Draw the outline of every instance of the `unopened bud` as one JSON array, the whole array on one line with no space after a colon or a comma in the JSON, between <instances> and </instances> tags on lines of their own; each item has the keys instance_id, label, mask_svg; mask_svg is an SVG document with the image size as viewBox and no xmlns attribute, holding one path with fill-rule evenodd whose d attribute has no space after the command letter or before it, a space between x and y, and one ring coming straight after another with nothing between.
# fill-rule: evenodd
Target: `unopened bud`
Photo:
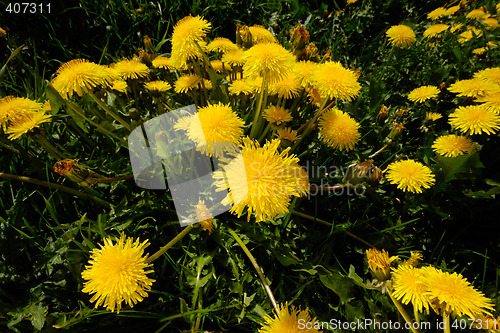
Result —
<instances>
[{"instance_id":1,"label":"unopened bud","mask_svg":"<svg viewBox=\"0 0 500 333\"><path fill-rule=\"evenodd\" d=\"M395 123L390 132L386 138L386 140L391 141L393 141L397 139L401 134L404 128L403 124L401 123L397 123L396 125Z\"/></svg>"},{"instance_id":2,"label":"unopened bud","mask_svg":"<svg viewBox=\"0 0 500 333\"><path fill-rule=\"evenodd\" d=\"M78 159L66 159L57 161L54 166L54 171L62 175L76 183L81 186L89 186L95 182L94 177L94 172L89 169L84 169L78 165Z\"/></svg>"},{"instance_id":3,"label":"unopened bud","mask_svg":"<svg viewBox=\"0 0 500 333\"><path fill-rule=\"evenodd\" d=\"M383 123L388 116L389 112L389 108L387 106L383 105L382 105L380 110L376 117L377 122L379 125Z\"/></svg>"}]
</instances>

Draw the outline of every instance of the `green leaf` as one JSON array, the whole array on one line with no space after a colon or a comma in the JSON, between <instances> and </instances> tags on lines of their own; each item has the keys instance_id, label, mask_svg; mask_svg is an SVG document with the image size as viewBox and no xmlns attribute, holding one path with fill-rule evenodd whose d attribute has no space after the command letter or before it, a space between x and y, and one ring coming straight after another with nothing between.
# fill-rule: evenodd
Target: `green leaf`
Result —
<instances>
[{"instance_id":1,"label":"green leaf","mask_svg":"<svg viewBox=\"0 0 500 333\"><path fill-rule=\"evenodd\" d=\"M353 283L351 279L343 275L337 271L333 271L331 275L321 275L320 278L321 282L328 288L338 295L343 305L352 299L353 299Z\"/></svg>"},{"instance_id":2,"label":"green leaf","mask_svg":"<svg viewBox=\"0 0 500 333\"><path fill-rule=\"evenodd\" d=\"M449 157L437 156L434 158L440 166L443 177L442 182L440 186L442 187L450 181L456 179L476 177L479 175L479 169L484 168L484 166L479 159L479 154L476 152L470 154L466 154L454 157Z\"/></svg>"}]
</instances>

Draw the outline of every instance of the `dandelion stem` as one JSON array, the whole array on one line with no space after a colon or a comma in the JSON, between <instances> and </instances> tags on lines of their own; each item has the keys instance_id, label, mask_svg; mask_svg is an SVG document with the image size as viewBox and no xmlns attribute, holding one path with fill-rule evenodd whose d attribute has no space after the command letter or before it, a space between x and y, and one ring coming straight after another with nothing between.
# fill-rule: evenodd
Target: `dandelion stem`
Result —
<instances>
[{"instance_id":1,"label":"dandelion stem","mask_svg":"<svg viewBox=\"0 0 500 333\"><path fill-rule=\"evenodd\" d=\"M268 78L268 74L265 70L264 72L262 84L261 93L259 97L258 103L256 108L252 125L250 132L250 137L252 138L256 138L258 134L260 127L259 125L261 116L261 110L263 106L267 103L268 84L267 83Z\"/></svg>"},{"instance_id":2,"label":"dandelion stem","mask_svg":"<svg viewBox=\"0 0 500 333\"><path fill-rule=\"evenodd\" d=\"M374 157L380 153L388 147L389 143L386 143L383 147L374 153L368 156L369 159L370 157L370 159Z\"/></svg>"},{"instance_id":3,"label":"dandelion stem","mask_svg":"<svg viewBox=\"0 0 500 333\"><path fill-rule=\"evenodd\" d=\"M92 200L104 207L108 208L111 207L111 204L99 198L86 193L81 192L71 188L62 185L24 176L2 173L0 171L0 178L5 178L24 182L33 184L47 187L57 189L70 194L83 198Z\"/></svg>"},{"instance_id":4,"label":"dandelion stem","mask_svg":"<svg viewBox=\"0 0 500 333\"><path fill-rule=\"evenodd\" d=\"M240 246L243 250L251 262L260 278L268 295L273 306L277 314L279 315L280 311L269 285L256 260L242 240L233 230L228 228L228 231L235 240Z\"/></svg>"},{"instance_id":5,"label":"dandelion stem","mask_svg":"<svg viewBox=\"0 0 500 333\"><path fill-rule=\"evenodd\" d=\"M341 230L341 229L326 221L309 215L304 213L299 212L294 210L290 210L291 213L298 216L311 220L330 227L333 227L334 229ZM346 235L366 245L371 248L375 248L376 247L372 244L363 239L356 235L346 230L342 230Z\"/></svg>"},{"instance_id":6,"label":"dandelion stem","mask_svg":"<svg viewBox=\"0 0 500 333\"><path fill-rule=\"evenodd\" d=\"M98 98L96 97L92 91L87 92L93 100L106 112L130 131L131 131L131 125L126 122L119 116L115 113Z\"/></svg>"},{"instance_id":7,"label":"dandelion stem","mask_svg":"<svg viewBox=\"0 0 500 333\"><path fill-rule=\"evenodd\" d=\"M130 175L126 175L114 177L104 178L92 178L93 182L109 182L125 180L134 178L134 175L132 174Z\"/></svg>"},{"instance_id":8,"label":"dandelion stem","mask_svg":"<svg viewBox=\"0 0 500 333\"><path fill-rule=\"evenodd\" d=\"M388 293L392 301L400 313L401 314L413 333L420 333L420 329L413 327L413 322L412 320L399 301L394 298L390 289L388 285Z\"/></svg>"},{"instance_id":9,"label":"dandelion stem","mask_svg":"<svg viewBox=\"0 0 500 333\"><path fill-rule=\"evenodd\" d=\"M195 224L191 224L187 226L181 231L181 232L165 245L159 250L155 253L147 258L146 257L145 263L149 263L155 260L161 256L165 252L179 241L192 230L195 226Z\"/></svg>"},{"instance_id":10,"label":"dandelion stem","mask_svg":"<svg viewBox=\"0 0 500 333\"><path fill-rule=\"evenodd\" d=\"M56 148L48 141L44 131L37 131L33 132L29 132L29 136L34 140L40 144L46 151L56 159L64 159L66 158L63 153L62 153Z\"/></svg>"},{"instance_id":11,"label":"dandelion stem","mask_svg":"<svg viewBox=\"0 0 500 333\"><path fill-rule=\"evenodd\" d=\"M449 313L445 313L447 314L443 314L444 327L443 332L446 333L451 333L450 324L450 322Z\"/></svg>"}]
</instances>

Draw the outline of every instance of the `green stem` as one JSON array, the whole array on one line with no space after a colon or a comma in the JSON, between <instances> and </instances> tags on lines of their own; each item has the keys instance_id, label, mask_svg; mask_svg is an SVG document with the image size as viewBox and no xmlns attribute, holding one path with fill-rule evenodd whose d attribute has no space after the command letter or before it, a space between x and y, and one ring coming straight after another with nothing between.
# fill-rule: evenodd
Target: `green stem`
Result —
<instances>
[{"instance_id":1,"label":"green stem","mask_svg":"<svg viewBox=\"0 0 500 333\"><path fill-rule=\"evenodd\" d=\"M299 212L294 210L290 210L291 213L298 216L311 220L330 227L333 227L334 229L341 230L336 226L326 221L309 215L304 213ZM375 246L356 235L346 230L342 231L348 236L366 245L371 248L375 248Z\"/></svg>"},{"instance_id":2,"label":"green stem","mask_svg":"<svg viewBox=\"0 0 500 333\"><path fill-rule=\"evenodd\" d=\"M260 124L261 112L262 107L266 105L267 99L267 90L268 85L267 82L268 78L268 74L265 70L263 77L261 91L258 102L255 112L253 121L250 133L250 137L252 138L256 138L259 132L260 129L259 122Z\"/></svg>"},{"instance_id":3,"label":"green stem","mask_svg":"<svg viewBox=\"0 0 500 333\"><path fill-rule=\"evenodd\" d=\"M418 328L414 328L412 319L410 318L408 314L405 310L400 302L394 298L391 291L389 285L387 289L390 297L392 301L400 313L403 317L405 321L409 324L410 328L413 333L420 333L420 331Z\"/></svg>"},{"instance_id":4,"label":"green stem","mask_svg":"<svg viewBox=\"0 0 500 333\"><path fill-rule=\"evenodd\" d=\"M66 159L66 158L63 153L59 152L47 139L45 133L42 131L37 131L34 133L30 133L30 137L37 142L50 154L56 159L60 160L61 159Z\"/></svg>"},{"instance_id":5,"label":"green stem","mask_svg":"<svg viewBox=\"0 0 500 333\"><path fill-rule=\"evenodd\" d=\"M300 138L293 144L291 149L289 153L291 154L297 147L304 138L311 132L313 124L314 124L319 117L323 111L330 107L330 105L329 106L325 108L328 98L324 98L315 116L309 120ZM331 105L333 105L332 101Z\"/></svg>"},{"instance_id":6,"label":"green stem","mask_svg":"<svg viewBox=\"0 0 500 333\"><path fill-rule=\"evenodd\" d=\"M278 315L280 314L279 308L277 305L276 301L272 292L269 285L256 260L247 247L238 235L233 230L228 228L227 230L243 250L251 262L258 274L260 279L263 284L266 291L275 310Z\"/></svg>"},{"instance_id":7,"label":"green stem","mask_svg":"<svg viewBox=\"0 0 500 333\"><path fill-rule=\"evenodd\" d=\"M162 255L170 248L183 238L186 235L195 227L195 224L191 224L187 226L182 230L182 231L169 242L159 250L155 253L147 258L144 262L149 263L155 260Z\"/></svg>"},{"instance_id":8,"label":"green stem","mask_svg":"<svg viewBox=\"0 0 500 333\"><path fill-rule=\"evenodd\" d=\"M271 124L269 121L268 123L262 134L259 138L258 141L261 142L262 142L262 141L265 137L269 131L270 127L271 129Z\"/></svg>"},{"instance_id":9,"label":"green stem","mask_svg":"<svg viewBox=\"0 0 500 333\"><path fill-rule=\"evenodd\" d=\"M68 187L54 183L33 178L3 173L0 172L0 178L5 178L24 182L33 184L47 187L57 189L70 194L86 199L90 199L94 201L104 207L109 208L111 207L111 204L97 197L91 195L87 193L84 193Z\"/></svg>"},{"instance_id":10,"label":"green stem","mask_svg":"<svg viewBox=\"0 0 500 333\"><path fill-rule=\"evenodd\" d=\"M443 314L443 318L444 324L445 325L443 331L445 333L451 333L450 324L450 322L449 313L445 313L447 314Z\"/></svg>"},{"instance_id":11,"label":"green stem","mask_svg":"<svg viewBox=\"0 0 500 333\"><path fill-rule=\"evenodd\" d=\"M130 131L131 131L131 125L126 122L119 116L115 113L106 105L98 98L96 97L92 91L87 92L91 98L106 112Z\"/></svg>"},{"instance_id":12,"label":"green stem","mask_svg":"<svg viewBox=\"0 0 500 333\"><path fill-rule=\"evenodd\" d=\"M108 135L114 138L120 142L123 146L127 147L128 145L127 141L124 140L95 122L89 118L85 116L85 114L77 107L72 103L70 102L66 102L68 107L69 107L76 113L81 117L94 126L103 133Z\"/></svg>"},{"instance_id":13,"label":"green stem","mask_svg":"<svg viewBox=\"0 0 500 333\"><path fill-rule=\"evenodd\" d=\"M388 147L389 143L386 143L382 148L372 154L367 157L370 158L370 159L374 157L380 153Z\"/></svg>"}]
</instances>

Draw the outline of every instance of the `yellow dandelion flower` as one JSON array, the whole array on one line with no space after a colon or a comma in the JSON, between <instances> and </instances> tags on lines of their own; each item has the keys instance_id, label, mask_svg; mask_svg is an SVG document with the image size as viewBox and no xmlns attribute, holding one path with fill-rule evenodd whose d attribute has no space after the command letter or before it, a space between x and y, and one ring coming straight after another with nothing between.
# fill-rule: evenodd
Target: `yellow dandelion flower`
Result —
<instances>
[{"instance_id":1,"label":"yellow dandelion flower","mask_svg":"<svg viewBox=\"0 0 500 333\"><path fill-rule=\"evenodd\" d=\"M82 96L96 87L101 86L110 86L114 80L118 79L117 75L111 70L108 67L96 64L84 59L74 59L60 66L55 77L51 82L53 86L63 98L68 99L76 92L78 96Z\"/></svg>"},{"instance_id":2,"label":"yellow dandelion flower","mask_svg":"<svg viewBox=\"0 0 500 333\"><path fill-rule=\"evenodd\" d=\"M113 81L111 86L110 88L111 90L115 90L119 92L126 93L127 91L127 82L123 80L116 80L114 81Z\"/></svg>"},{"instance_id":3,"label":"yellow dandelion flower","mask_svg":"<svg viewBox=\"0 0 500 333\"><path fill-rule=\"evenodd\" d=\"M186 74L178 78L174 85L174 91L177 93L185 93L191 90L199 88L198 87L198 86L201 82L202 78L195 74Z\"/></svg>"},{"instance_id":4,"label":"yellow dandelion flower","mask_svg":"<svg viewBox=\"0 0 500 333\"><path fill-rule=\"evenodd\" d=\"M255 90L255 87L248 82L248 80L244 79L237 79L239 80L234 80L229 84L228 89L229 93L232 95L237 95L241 94L246 95L252 94Z\"/></svg>"},{"instance_id":5,"label":"yellow dandelion flower","mask_svg":"<svg viewBox=\"0 0 500 333\"><path fill-rule=\"evenodd\" d=\"M401 265L392 272L393 288L393 296L404 304L408 304L411 302L414 308L421 314L425 308L427 315L429 312L429 299L426 293L427 292L427 288L422 279L423 275L422 270L409 265Z\"/></svg>"},{"instance_id":6,"label":"yellow dandelion flower","mask_svg":"<svg viewBox=\"0 0 500 333\"><path fill-rule=\"evenodd\" d=\"M460 80L450 85L451 86L447 89L451 92L458 94L459 97L472 97L474 98L486 96L486 95L500 91L500 85L497 84L491 81L476 78L470 79Z\"/></svg>"},{"instance_id":7,"label":"yellow dandelion flower","mask_svg":"<svg viewBox=\"0 0 500 333\"><path fill-rule=\"evenodd\" d=\"M312 84L312 74L317 65L317 63L310 61L301 61L294 64L293 70L299 79L302 86L305 87Z\"/></svg>"},{"instance_id":8,"label":"yellow dandelion flower","mask_svg":"<svg viewBox=\"0 0 500 333\"><path fill-rule=\"evenodd\" d=\"M476 290L462 275L455 272L449 273L430 266L423 268L423 281L428 291L424 294L429 298L433 310L438 314L445 315L453 314L459 317L463 315L467 315L471 318L481 314L487 314L492 315L486 310L493 310L492 301L484 296L484 294Z\"/></svg>"},{"instance_id":9,"label":"yellow dandelion flower","mask_svg":"<svg viewBox=\"0 0 500 333\"><path fill-rule=\"evenodd\" d=\"M500 67L493 67L491 68L487 68L474 73L473 77L476 78L491 81L495 83L500 85Z\"/></svg>"},{"instance_id":10,"label":"yellow dandelion flower","mask_svg":"<svg viewBox=\"0 0 500 333\"><path fill-rule=\"evenodd\" d=\"M152 265L145 262L148 256L144 256L144 249L149 245L148 241L140 242L138 238L134 241L131 237L126 238L123 233L114 245L110 237L104 240L104 245L92 250L89 263L82 273L82 277L85 281L83 291L85 293L94 294L89 302L96 302L95 307L102 305L112 312L116 309L118 314L121 309L123 301L131 307L143 300L151 289L151 285L155 280L148 277L147 274L153 273Z\"/></svg>"},{"instance_id":11,"label":"yellow dandelion flower","mask_svg":"<svg viewBox=\"0 0 500 333\"><path fill-rule=\"evenodd\" d=\"M198 85L196 88L200 88L201 87L203 89L209 90L213 89L213 86L212 81L207 79L203 78L201 83L199 87Z\"/></svg>"},{"instance_id":12,"label":"yellow dandelion flower","mask_svg":"<svg viewBox=\"0 0 500 333\"><path fill-rule=\"evenodd\" d=\"M242 67L244 63L244 51L240 48L236 48L238 49L228 51L223 55L221 59L223 63L228 64L233 67Z\"/></svg>"},{"instance_id":13,"label":"yellow dandelion flower","mask_svg":"<svg viewBox=\"0 0 500 333\"><path fill-rule=\"evenodd\" d=\"M234 51L238 49L237 45L227 38L221 37L215 37L207 46L208 51L212 52L216 52L225 53L230 51Z\"/></svg>"},{"instance_id":14,"label":"yellow dandelion flower","mask_svg":"<svg viewBox=\"0 0 500 333\"><path fill-rule=\"evenodd\" d=\"M436 154L447 157L454 157L471 152L473 148L474 143L468 138L464 136L460 136L451 134L438 137L434 142L431 147Z\"/></svg>"},{"instance_id":15,"label":"yellow dandelion flower","mask_svg":"<svg viewBox=\"0 0 500 333\"><path fill-rule=\"evenodd\" d=\"M270 84L269 89L269 94L274 95L278 95L279 98L292 99L298 97L301 86L300 81L296 75L292 72L285 76L279 80L274 82Z\"/></svg>"},{"instance_id":16,"label":"yellow dandelion flower","mask_svg":"<svg viewBox=\"0 0 500 333\"><path fill-rule=\"evenodd\" d=\"M172 88L170 84L167 82L159 80L155 80L157 81L152 81L145 83L144 87L148 90L152 92L164 92L169 90Z\"/></svg>"},{"instance_id":17,"label":"yellow dandelion flower","mask_svg":"<svg viewBox=\"0 0 500 333\"><path fill-rule=\"evenodd\" d=\"M370 269L374 274L378 281L382 282L387 280L391 278L391 273L390 269L391 267L391 263L399 258L398 256L389 257L389 253L385 250L380 251L376 248L366 249L366 253L368 264Z\"/></svg>"},{"instance_id":18,"label":"yellow dandelion flower","mask_svg":"<svg viewBox=\"0 0 500 333\"><path fill-rule=\"evenodd\" d=\"M475 54L481 55L485 53L486 53L487 49L487 47L482 47L480 48L476 48L472 50L472 53Z\"/></svg>"},{"instance_id":19,"label":"yellow dandelion flower","mask_svg":"<svg viewBox=\"0 0 500 333\"><path fill-rule=\"evenodd\" d=\"M174 63L171 57L166 57L158 56L152 60L152 63L153 67L158 68L164 69L175 70L176 68Z\"/></svg>"},{"instance_id":20,"label":"yellow dandelion flower","mask_svg":"<svg viewBox=\"0 0 500 333\"><path fill-rule=\"evenodd\" d=\"M183 18L176 23L172 35L172 49L171 56L174 66L177 68L185 67L188 60L195 58L201 58L202 56L199 47L205 52L207 49L207 45L204 40L208 31L210 30L211 24L203 18L199 16L194 17L190 15Z\"/></svg>"},{"instance_id":21,"label":"yellow dandelion flower","mask_svg":"<svg viewBox=\"0 0 500 333\"><path fill-rule=\"evenodd\" d=\"M422 103L427 100L435 97L439 94L440 90L435 86L428 85L426 86L422 86L417 88L413 90L409 93L408 98L411 101L415 102Z\"/></svg>"},{"instance_id":22,"label":"yellow dandelion flower","mask_svg":"<svg viewBox=\"0 0 500 333\"><path fill-rule=\"evenodd\" d=\"M136 60L122 59L122 60L112 65L112 67L118 74L123 80L130 79L135 79L144 78L149 75L149 69L145 64L141 62Z\"/></svg>"},{"instance_id":23,"label":"yellow dandelion flower","mask_svg":"<svg viewBox=\"0 0 500 333\"><path fill-rule=\"evenodd\" d=\"M442 114L434 112L427 112L426 115L426 119L430 120L431 121L435 121L442 118Z\"/></svg>"},{"instance_id":24,"label":"yellow dandelion flower","mask_svg":"<svg viewBox=\"0 0 500 333\"><path fill-rule=\"evenodd\" d=\"M283 123L289 122L293 120L293 118L288 110L282 107L272 105L270 106L264 110L263 115L264 119L275 125L280 125Z\"/></svg>"},{"instance_id":25,"label":"yellow dandelion flower","mask_svg":"<svg viewBox=\"0 0 500 333\"><path fill-rule=\"evenodd\" d=\"M438 7L440 8L437 8L427 14L427 19L434 20L436 20L444 16L448 15L447 10L447 9L443 7Z\"/></svg>"},{"instance_id":26,"label":"yellow dandelion flower","mask_svg":"<svg viewBox=\"0 0 500 333\"><path fill-rule=\"evenodd\" d=\"M217 145L217 142L238 144L243 133L244 121L232 110L231 106L219 102L218 104L210 104L205 107L198 108L198 115L199 121L192 121L187 132L187 136L198 145L198 150L206 154L213 155L219 157L230 148L225 145Z\"/></svg>"},{"instance_id":27,"label":"yellow dandelion flower","mask_svg":"<svg viewBox=\"0 0 500 333\"><path fill-rule=\"evenodd\" d=\"M213 60L210 62L212 67L213 67L216 72L220 73L231 70L230 66L229 64L225 64L220 60Z\"/></svg>"},{"instance_id":28,"label":"yellow dandelion flower","mask_svg":"<svg viewBox=\"0 0 500 333\"><path fill-rule=\"evenodd\" d=\"M341 151L344 149L347 151L352 150L360 137L360 134L358 130L360 126L357 122L346 113L336 108L327 111L322 115L318 125L321 138L329 146Z\"/></svg>"},{"instance_id":29,"label":"yellow dandelion flower","mask_svg":"<svg viewBox=\"0 0 500 333\"><path fill-rule=\"evenodd\" d=\"M455 128L466 134L470 135L486 133L487 135L494 134L500 127L500 115L493 110L482 105L478 105L462 106L457 109L453 113L449 115L449 123Z\"/></svg>"},{"instance_id":30,"label":"yellow dandelion flower","mask_svg":"<svg viewBox=\"0 0 500 333\"><path fill-rule=\"evenodd\" d=\"M195 208L196 212L197 218L203 231L207 231L210 235L213 231L213 222L212 215L209 211L205 204L204 200L199 199L199 201Z\"/></svg>"},{"instance_id":31,"label":"yellow dandelion flower","mask_svg":"<svg viewBox=\"0 0 500 333\"><path fill-rule=\"evenodd\" d=\"M460 5L455 5L457 6L454 6L447 8L445 12L445 16L452 15L453 15L460 9Z\"/></svg>"},{"instance_id":32,"label":"yellow dandelion flower","mask_svg":"<svg viewBox=\"0 0 500 333\"><path fill-rule=\"evenodd\" d=\"M487 15L482 7L480 8L471 10L466 16L466 18L473 19L478 18L482 18L486 16L484 15Z\"/></svg>"},{"instance_id":33,"label":"yellow dandelion flower","mask_svg":"<svg viewBox=\"0 0 500 333\"><path fill-rule=\"evenodd\" d=\"M324 99L320 94L320 92L316 89L312 87L306 87L306 93L307 91L309 101L311 104L319 107Z\"/></svg>"},{"instance_id":34,"label":"yellow dandelion flower","mask_svg":"<svg viewBox=\"0 0 500 333\"><path fill-rule=\"evenodd\" d=\"M422 261L423 257L423 255L419 252L411 251L411 255L409 259L405 260L401 265L413 267L417 267L420 261Z\"/></svg>"},{"instance_id":35,"label":"yellow dandelion flower","mask_svg":"<svg viewBox=\"0 0 500 333\"><path fill-rule=\"evenodd\" d=\"M357 76L355 72L349 69L344 68L339 62L333 62L329 61L321 64L318 64L312 73L312 77L313 87L319 91L320 95L324 98L345 100L350 101L358 95L361 89L361 86L357 79Z\"/></svg>"},{"instance_id":36,"label":"yellow dandelion flower","mask_svg":"<svg viewBox=\"0 0 500 333\"><path fill-rule=\"evenodd\" d=\"M457 31L461 30L461 28L465 25L461 23L454 23L452 27L450 28L450 32L455 33Z\"/></svg>"},{"instance_id":37,"label":"yellow dandelion flower","mask_svg":"<svg viewBox=\"0 0 500 333\"><path fill-rule=\"evenodd\" d=\"M471 328L477 330L485 330L492 333L497 332L500 330L500 317L495 318L492 316L484 314L480 314L472 318L470 318L474 320L470 327Z\"/></svg>"},{"instance_id":38,"label":"yellow dandelion flower","mask_svg":"<svg viewBox=\"0 0 500 333\"><path fill-rule=\"evenodd\" d=\"M426 29L423 33L423 36L427 38L433 38L440 37L440 34L449 28L450 26L446 24L434 24Z\"/></svg>"},{"instance_id":39,"label":"yellow dandelion flower","mask_svg":"<svg viewBox=\"0 0 500 333\"><path fill-rule=\"evenodd\" d=\"M314 328L299 328L299 323L312 323L316 322L316 318L311 318L308 307L307 309L301 311L300 306L297 310L293 305L289 307L287 303L278 305L280 313L274 315L274 318L270 316L265 316L263 325L258 331L258 333L319 333L320 331Z\"/></svg>"},{"instance_id":40,"label":"yellow dandelion flower","mask_svg":"<svg viewBox=\"0 0 500 333\"><path fill-rule=\"evenodd\" d=\"M254 45L260 43L277 43L277 41L270 31L266 29L266 28L260 25L254 25L248 28L251 34L252 38L252 42Z\"/></svg>"},{"instance_id":41,"label":"yellow dandelion flower","mask_svg":"<svg viewBox=\"0 0 500 333\"><path fill-rule=\"evenodd\" d=\"M386 34L392 44L398 47L406 48L412 46L416 40L416 36L412 28L406 25L396 25L391 27L387 30Z\"/></svg>"},{"instance_id":42,"label":"yellow dandelion flower","mask_svg":"<svg viewBox=\"0 0 500 333\"><path fill-rule=\"evenodd\" d=\"M13 140L17 139L24 134L38 127L41 123L49 122L51 117L50 115L46 115L44 111L40 111L38 112L28 112L24 113L19 116L15 117L10 123L5 133L10 134L7 139Z\"/></svg>"},{"instance_id":43,"label":"yellow dandelion flower","mask_svg":"<svg viewBox=\"0 0 500 333\"><path fill-rule=\"evenodd\" d=\"M188 131L191 124L192 119L193 121L193 116L191 115L187 115L189 116L180 117L174 126L175 131L176 130L181 130Z\"/></svg>"},{"instance_id":44,"label":"yellow dandelion flower","mask_svg":"<svg viewBox=\"0 0 500 333\"><path fill-rule=\"evenodd\" d=\"M387 169L386 177L391 184L397 185L397 188L403 190L404 192L408 191L414 193L422 193L422 188L430 188L435 182L435 177L432 173L431 169L419 162L410 159L408 160L397 161L390 164Z\"/></svg>"},{"instance_id":45,"label":"yellow dandelion flower","mask_svg":"<svg viewBox=\"0 0 500 333\"><path fill-rule=\"evenodd\" d=\"M291 142L293 142L300 138L301 137L296 130L294 130L290 128L279 128L277 131L276 136L281 140L287 140Z\"/></svg>"},{"instance_id":46,"label":"yellow dandelion flower","mask_svg":"<svg viewBox=\"0 0 500 333\"><path fill-rule=\"evenodd\" d=\"M35 101L31 100L27 98L10 96L6 96L0 100L0 127L4 127L8 121L12 121L14 119L27 113L32 113L41 111L44 109L44 105Z\"/></svg>"},{"instance_id":47,"label":"yellow dandelion flower","mask_svg":"<svg viewBox=\"0 0 500 333\"><path fill-rule=\"evenodd\" d=\"M483 34L482 30L478 29L474 27L467 27L467 30L462 33L459 35L460 37L458 40L459 43L465 43L469 41L475 37L481 37Z\"/></svg>"},{"instance_id":48,"label":"yellow dandelion flower","mask_svg":"<svg viewBox=\"0 0 500 333\"><path fill-rule=\"evenodd\" d=\"M491 30L498 28L500 25L497 19L490 17L486 18L483 18L483 23L487 25L486 29Z\"/></svg>"},{"instance_id":49,"label":"yellow dandelion flower","mask_svg":"<svg viewBox=\"0 0 500 333\"><path fill-rule=\"evenodd\" d=\"M230 193L222 203L228 205L235 202L238 203L231 208L230 212L240 217L247 207L247 218L249 222L251 214L255 211L256 223L274 218L276 215L288 212L288 207L290 203L290 196L300 196L308 194L309 186L307 172L297 164L299 160L295 155L288 155L290 148L286 148L280 153L278 149L281 141L277 139L265 143L261 148L257 141L244 137L240 154L223 167L224 171L214 171L215 184L219 190L226 190L231 183Z\"/></svg>"},{"instance_id":50,"label":"yellow dandelion flower","mask_svg":"<svg viewBox=\"0 0 500 333\"><path fill-rule=\"evenodd\" d=\"M487 95L480 98L476 99L476 101L484 103L482 105L486 108L491 110L496 113L500 113L500 92L496 92L496 93L487 94Z\"/></svg>"},{"instance_id":51,"label":"yellow dandelion flower","mask_svg":"<svg viewBox=\"0 0 500 333\"><path fill-rule=\"evenodd\" d=\"M295 62L295 58L293 54L278 43L260 43L253 46L245 52L244 59L243 72L246 77L254 77L267 75L268 82L273 82L278 80L287 75L292 69Z\"/></svg>"}]
</instances>

